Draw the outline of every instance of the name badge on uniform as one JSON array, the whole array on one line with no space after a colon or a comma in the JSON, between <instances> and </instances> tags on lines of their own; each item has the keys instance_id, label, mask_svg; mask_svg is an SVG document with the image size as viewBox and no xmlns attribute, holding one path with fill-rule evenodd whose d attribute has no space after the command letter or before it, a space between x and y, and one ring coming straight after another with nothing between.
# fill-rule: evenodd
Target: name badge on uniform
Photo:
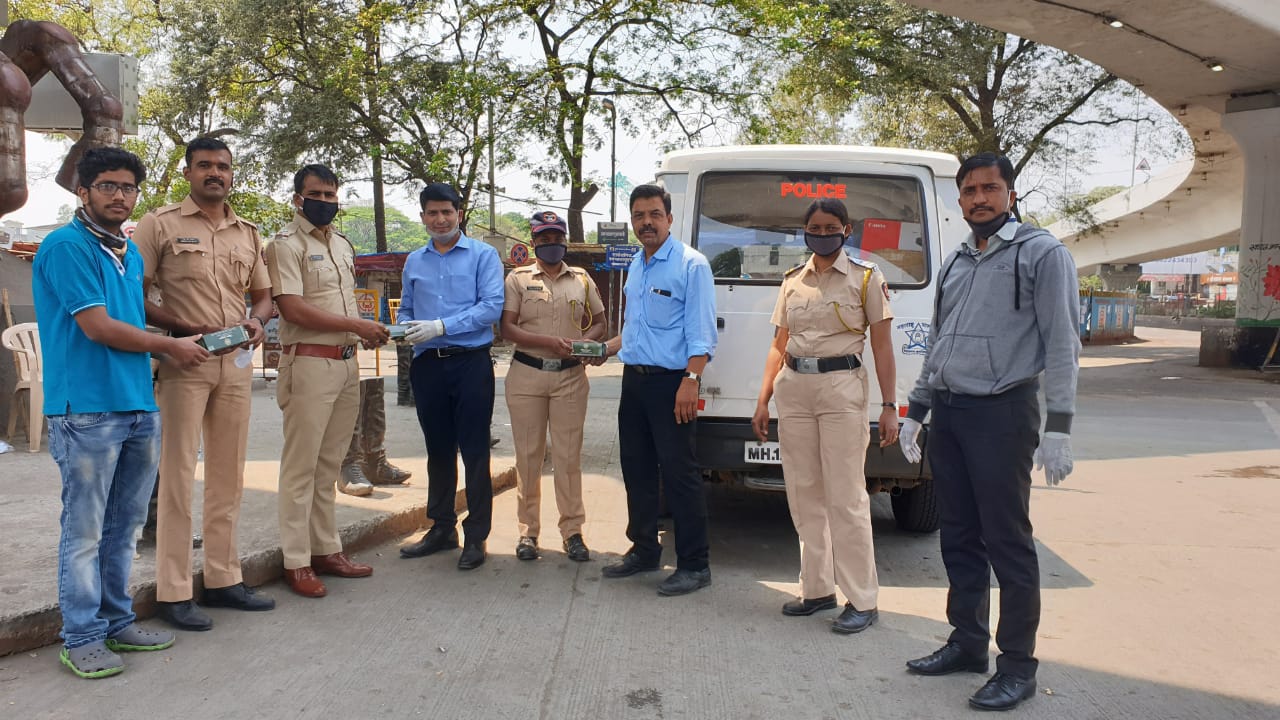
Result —
<instances>
[{"instance_id":1,"label":"name badge on uniform","mask_svg":"<svg viewBox=\"0 0 1280 720\"><path fill-rule=\"evenodd\" d=\"M666 290L658 288L652 288L652 292L659 295L666 297L671 297L673 293L669 290Z\"/></svg>"},{"instance_id":2,"label":"name badge on uniform","mask_svg":"<svg viewBox=\"0 0 1280 720\"><path fill-rule=\"evenodd\" d=\"M526 286L526 290L540 292L544 290L543 285L535 285L531 284Z\"/></svg>"},{"instance_id":3,"label":"name badge on uniform","mask_svg":"<svg viewBox=\"0 0 1280 720\"><path fill-rule=\"evenodd\" d=\"M179 237L175 240L177 244L200 244L200 239L196 237Z\"/></svg>"},{"instance_id":4,"label":"name badge on uniform","mask_svg":"<svg viewBox=\"0 0 1280 720\"><path fill-rule=\"evenodd\" d=\"M322 261L325 259L323 254L319 254L309 256L309 261Z\"/></svg>"}]
</instances>

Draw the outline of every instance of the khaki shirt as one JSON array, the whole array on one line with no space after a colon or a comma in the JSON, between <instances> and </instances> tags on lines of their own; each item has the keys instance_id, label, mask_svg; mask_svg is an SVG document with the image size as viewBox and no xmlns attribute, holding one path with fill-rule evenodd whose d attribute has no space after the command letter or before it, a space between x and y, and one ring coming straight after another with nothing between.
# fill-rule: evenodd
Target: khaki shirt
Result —
<instances>
[{"instance_id":1,"label":"khaki shirt","mask_svg":"<svg viewBox=\"0 0 1280 720\"><path fill-rule=\"evenodd\" d=\"M581 339L589 328L592 317L603 312L604 307L596 285L584 269L567 265L555 278L545 273L537 263L512 270L505 280L504 312L518 313L517 326L535 334ZM552 357L544 350L517 344L518 350L540 357Z\"/></svg>"},{"instance_id":2,"label":"khaki shirt","mask_svg":"<svg viewBox=\"0 0 1280 720\"><path fill-rule=\"evenodd\" d=\"M885 278L873 263L851 259L842 251L831 267L823 272L816 271L812 255L806 263L786 272L772 316L772 324L790 331L786 350L792 357L830 357L862 354L869 324L893 317Z\"/></svg>"},{"instance_id":3,"label":"khaki shirt","mask_svg":"<svg viewBox=\"0 0 1280 720\"><path fill-rule=\"evenodd\" d=\"M274 298L283 295L299 295L310 305L332 314L359 317L354 294L354 248L346 237L330 227L328 234L322 231L296 212L294 218L266 245L266 260ZM279 324L280 341L284 345L304 343L340 346L356 344L360 338L353 333L312 330L281 318Z\"/></svg>"},{"instance_id":4,"label":"khaki shirt","mask_svg":"<svg viewBox=\"0 0 1280 720\"><path fill-rule=\"evenodd\" d=\"M238 325L246 319L246 291L270 288L271 284L262 256L262 244L256 225L240 218L227 206L225 219L218 226L188 197L181 202L151 211L140 220L132 238L144 261L144 278L151 280L159 291L164 306L186 322L197 325L211 325L223 328Z\"/></svg>"}]
</instances>

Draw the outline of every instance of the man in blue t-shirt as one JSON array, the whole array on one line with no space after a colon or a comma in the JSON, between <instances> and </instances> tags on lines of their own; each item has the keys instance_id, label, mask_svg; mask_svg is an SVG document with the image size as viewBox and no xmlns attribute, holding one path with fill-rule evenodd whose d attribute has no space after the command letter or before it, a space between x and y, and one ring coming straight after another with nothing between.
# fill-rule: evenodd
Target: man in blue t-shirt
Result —
<instances>
[{"instance_id":1,"label":"man in blue t-shirt","mask_svg":"<svg viewBox=\"0 0 1280 720\"><path fill-rule=\"evenodd\" d=\"M115 651L159 650L174 644L174 634L137 628L128 585L137 532L144 520L159 461L160 422L152 391L150 356L152 352L185 368L199 364L209 356L196 337L179 339L146 333L142 283L142 260L135 246L121 234L121 225L132 213L146 171L137 156L114 147L88 150L77 165L77 196L81 205L71 223L46 236L33 262L33 292L44 366L44 412L49 422L49 452L61 470L63 507L59 548L59 603L63 620L61 662L82 678L99 678L123 672L124 664Z\"/></svg>"}]
</instances>

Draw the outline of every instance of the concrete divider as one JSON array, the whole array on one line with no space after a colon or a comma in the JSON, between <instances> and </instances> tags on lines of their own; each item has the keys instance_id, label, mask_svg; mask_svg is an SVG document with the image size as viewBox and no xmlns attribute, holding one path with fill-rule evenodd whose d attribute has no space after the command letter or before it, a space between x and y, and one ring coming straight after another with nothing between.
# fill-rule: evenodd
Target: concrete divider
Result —
<instances>
[{"instance_id":1,"label":"concrete divider","mask_svg":"<svg viewBox=\"0 0 1280 720\"><path fill-rule=\"evenodd\" d=\"M45 646L59 641L61 617L58 605L54 605L27 610L0 618L0 657ZM340 531L345 551L356 552L413 532L425 526L425 503L407 506L379 517L365 518L341 527ZM243 581L251 587L276 581L283 573L281 548L277 547L241 555ZM147 619L155 615L155 583L153 579L131 586L134 598L134 609L140 619ZM493 474L493 490L496 494L516 486L516 472L514 467L508 467ZM458 489L454 506L460 514L467 508L464 490ZM194 576L197 598L203 586L203 573L197 569Z\"/></svg>"}]
</instances>

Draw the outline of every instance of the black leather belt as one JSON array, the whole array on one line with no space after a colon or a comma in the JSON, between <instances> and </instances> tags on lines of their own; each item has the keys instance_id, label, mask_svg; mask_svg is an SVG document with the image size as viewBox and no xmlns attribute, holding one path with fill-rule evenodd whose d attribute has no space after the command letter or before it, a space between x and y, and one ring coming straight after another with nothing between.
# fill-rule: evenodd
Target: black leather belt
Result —
<instances>
[{"instance_id":1,"label":"black leather belt","mask_svg":"<svg viewBox=\"0 0 1280 720\"><path fill-rule=\"evenodd\" d=\"M843 370L851 370L861 367L861 363L857 355L840 356L820 358L800 357L788 356L786 360L787 366L797 373L806 374L815 374Z\"/></svg>"},{"instance_id":2,"label":"black leather belt","mask_svg":"<svg viewBox=\"0 0 1280 720\"><path fill-rule=\"evenodd\" d=\"M513 359L531 367L541 370L548 371L560 371L569 369L581 365L581 361L577 359L547 359L541 358L516 350L513 354Z\"/></svg>"},{"instance_id":3,"label":"black leather belt","mask_svg":"<svg viewBox=\"0 0 1280 720\"><path fill-rule=\"evenodd\" d=\"M491 343L486 345L473 347L459 346L452 346L436 348L428 348L421 354L430 357L444 358L473 352L488 351L491 347Z\"/></svg>"},{"instance_id":4,"label":"black leather belt","mask_svg":"<svg viewBox=\"0 0 1280 720\"><path fill-rule=\"evenodd\" d=\"M683 369L672 369L660 366L648 365L628 364L623 368L631 370L643 375L662 375L681 374L686 371Z\"/></svg>"}]
</instances>

